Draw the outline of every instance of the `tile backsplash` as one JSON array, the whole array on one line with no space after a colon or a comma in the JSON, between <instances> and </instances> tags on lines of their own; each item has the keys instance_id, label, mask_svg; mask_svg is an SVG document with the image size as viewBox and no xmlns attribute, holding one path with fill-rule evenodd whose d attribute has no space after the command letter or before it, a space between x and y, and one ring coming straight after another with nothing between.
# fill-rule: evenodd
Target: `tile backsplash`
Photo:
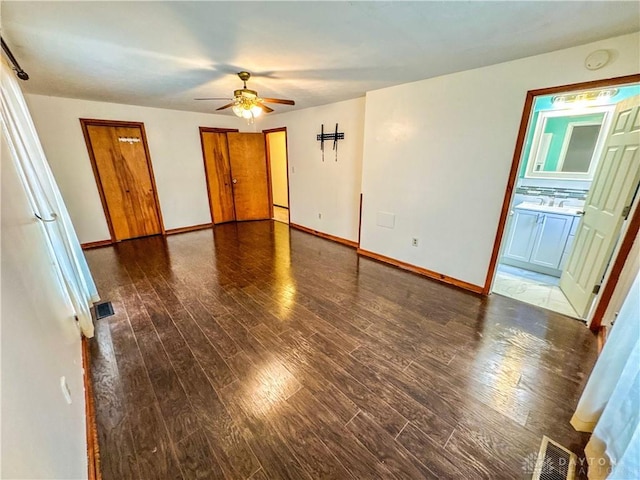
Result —
<instances>
[{"instance_id":1,"label":"tile backsplash","mask_svg":"<svg viewBox=\"0 0 640 480\"><path fill-rule=\"evenodd\" d=\"M520 186L516 188L516 194L531 196L566 198L581 200L585 200L589 190L561 188L535 186Z\"/></svg>"}]
</instances>

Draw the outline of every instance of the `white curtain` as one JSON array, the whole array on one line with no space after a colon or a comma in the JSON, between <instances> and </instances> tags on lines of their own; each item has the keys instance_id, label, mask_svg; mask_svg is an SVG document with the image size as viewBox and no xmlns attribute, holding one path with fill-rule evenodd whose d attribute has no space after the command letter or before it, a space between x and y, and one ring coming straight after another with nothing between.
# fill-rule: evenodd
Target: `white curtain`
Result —
<instances>
[{"instance_id":1,"label":"white curtain","mask_svg":"<svg viewBox=\"0 0 640 480\"><path fill-rule=\"evenodd\" d=\"M637 276L620 310L616 321L588 381L571 422L575 429L581 431L593 432L585 451L589 467L589 478L629 479L640 478L640 275Z\"/></svg>"},{"instance_id":2,"label":"white curtain","mask_svg":"<svg viewBox=\"0 0 640 480\"><path fill-rule=\"evenodd\" d=\"M7 142L17 169L21 177L35 215L46 233L53 267L56 271L61 283L61 291L78 320L81 330L86 337L93 337L94 330L90 306L99 299L95 285L67 210L45 156L17 79L10 67L3 60L2 65L1 98L1 113L3 134Z\"/></svg>"}]
</instances>

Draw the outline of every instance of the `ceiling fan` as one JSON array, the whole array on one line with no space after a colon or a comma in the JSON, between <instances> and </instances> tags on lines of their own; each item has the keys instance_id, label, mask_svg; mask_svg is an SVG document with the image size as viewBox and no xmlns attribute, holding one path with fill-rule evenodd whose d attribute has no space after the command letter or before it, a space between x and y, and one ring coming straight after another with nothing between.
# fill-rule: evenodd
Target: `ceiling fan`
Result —
<instances>
[{"instance_id":1,"label":"ceiling fan","mask_svg":"<svg viewBox=\"0 0 640 480\"><path fill-rule=\"evenodd\" d=\"M243 83L243 88L234 90L233 98L223 97L217 97L197 98L194 100L233 100L229 103L216 109L217 111L226 109L231 107L235 115L250 121L259 116L262 112L267 113L275 111L264 103L272 103L290 105L296 105L293 100L270 98L262 98L258 96L258 92L254 90L248 89L246 83L252 75L246 71L237 72L238 76Z\"/></svg>"}]
</instances>

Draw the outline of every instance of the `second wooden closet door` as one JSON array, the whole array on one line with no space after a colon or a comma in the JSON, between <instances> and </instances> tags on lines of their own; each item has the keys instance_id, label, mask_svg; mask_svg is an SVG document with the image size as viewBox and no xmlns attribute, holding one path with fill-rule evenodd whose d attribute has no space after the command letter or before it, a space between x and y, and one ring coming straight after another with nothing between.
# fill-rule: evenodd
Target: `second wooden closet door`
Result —
<instances>
[{"instance_id":1,"label":"second wooden closet door","mask_svg":"<svg viewBox=\"0 0 640 480\"><path fill-rule=\"evenodd\" d=\"M213 223L217 224L236 220L243 221L269 219L271 215L269 195L269 183L267 169L264 138L263 133L243 133L233 132L221 133L202 130L201 133L203 150Z\"/></svg>"}]
</instances>

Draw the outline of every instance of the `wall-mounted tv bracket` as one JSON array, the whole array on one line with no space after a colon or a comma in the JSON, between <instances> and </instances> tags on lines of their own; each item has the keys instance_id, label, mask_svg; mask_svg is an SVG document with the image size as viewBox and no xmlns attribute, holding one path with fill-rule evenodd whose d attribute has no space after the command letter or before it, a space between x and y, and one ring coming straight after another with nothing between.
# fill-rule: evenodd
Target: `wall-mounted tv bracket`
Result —
<instances>
[{"instance_id":1,"label":"wall-mounted tv bracket","mask_svg":"<svg viewBox=\"0 0 640 480\"><path fill-rule=\"evenodd\" d=\"M317 141L321 142L320 146L322 154L322 160L324 163L324 140L333 140L333 144L332 148L335 152L335 160L337 163L338 157L337 158L338 150L338 140L344 139L344 132L338 132L338 123L336 123L335 129L335 133L324 133L324 124L321 125L321 133L317 135Z\"/></svg>"}]
</instances>

